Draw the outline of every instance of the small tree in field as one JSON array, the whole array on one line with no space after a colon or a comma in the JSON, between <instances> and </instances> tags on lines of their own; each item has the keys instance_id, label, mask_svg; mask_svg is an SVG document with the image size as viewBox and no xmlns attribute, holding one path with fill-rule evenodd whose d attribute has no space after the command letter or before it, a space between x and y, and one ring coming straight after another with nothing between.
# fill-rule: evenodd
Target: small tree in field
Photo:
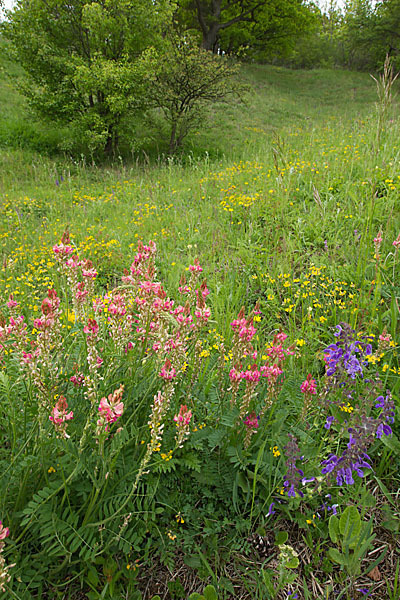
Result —
<instances>
[{"instance_id":1,"label":"small tree in field","mask_svg":"<svg viewBox=\"0 0 400 600\"><path fill-rule=\"evenodd\" d=\"M171 155L175 153L182 143L187 134L201 123L205 117L206 109L210 103L223 100L228 96L239 91L235 76L240 68L224 57L214 55L199 47L197 41L188 34L181 37L173 34L164 40L162 54L152 53L149 57L149 89L152 95L151 102L153 106L161 110L169 126L169 141L168 150Z\"/></svg>"},{"instance_id":2,"label":"small tree in field","mask_svg":"<svg viewBox=\"0 0 400 600\"><path fill-rule=\"evenodd\" d=\"M92 2L87 0L17 0L14 10L7 13L8 21L4 26L4 34L10 41L14 56L23 67L27 76L22 88L38 115L69 124L76 133L76 141L94 151L115 152L121 133L129 133L128 125L136 114L143 109L146 96L145 72L142 58L149 47L160 48L163 42L163 33L172 15L172 8L169 0L101 0Z\"/></svg>"}]
</instances>

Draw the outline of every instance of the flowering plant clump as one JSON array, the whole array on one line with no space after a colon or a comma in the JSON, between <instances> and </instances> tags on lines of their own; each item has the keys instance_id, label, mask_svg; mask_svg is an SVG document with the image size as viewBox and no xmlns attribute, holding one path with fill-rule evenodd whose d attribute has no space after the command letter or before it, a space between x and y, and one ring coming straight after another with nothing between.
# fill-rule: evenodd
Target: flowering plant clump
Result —
<instances>
[{"instance_id":1,"label":"flowering plant clump","mask_svg":"<svg viewBox=\"0 0 400 600\"><path fill-rule=\"evenodd\" d=\"M53 249L63 286L61 290L49 289L41 305L41 314L31 325L22 313L22 309L11 293L7 303L8 317L0 320L1 356L5 371L10 377L19 372L20 382L28 381L29 399L20 408L25 420L14 423L11 438L18 445L17 428L31 426L32 454L42 446L40 461L48 460L47 477L52 475L55 485L42 494L43 504L51 510L54 498L65 493L69 496L68 509L63 518L70 519L74 529L80 529L78 548L82 547L98 553L90 541L94 522L98 522L99 536L96 546L129 545L125 536L134 534L135 524L131 523L132 512L129 508L141 479L149 469L153 455L161 450L165 430L171 431L167 443L174 438L173 447L164 454L171 460L173 454L182 449L191 432L194 411L188 408L190 396L183 405L175 398L192 353L199 369L202 359L198 350L212 311L206 304L209 293L205 280L199 280L203 269L197 259L189 266L190 280L180 292L186 297L183 304L170 298L157 278L155 263L156 247L153 242L139 245L130 268L123 276L120 284L101 296L96 289L97 272L90 260L80 259L66 232L61 241ZM125 497L111 513L103 513L97 499L113 498L115 493L110 485L111 480L125 482ZM33 532L40 530L41 510L33 501L25 509L25 527ZM86 487L83 504L69 495L79 472ZM69 547L75 552L74 547L55 530L46 543ZM143 381L151 388L156 387L152 406L145 405L146 389L139 391ZM70 313L70 302L74 313L74 330L65 332L62 325ZM109 538L104 539L103 522L108 522ZM141 443L147 434L148 440L143 454ZM40 425L36 439L36 414ZM1 540L9 533L3 527ZM132 444L136 447L132 466ZM60 468L60 478L54 465L55 461ZM124 453L131 458L121 460Z\"/></svg>"}]
</instances>

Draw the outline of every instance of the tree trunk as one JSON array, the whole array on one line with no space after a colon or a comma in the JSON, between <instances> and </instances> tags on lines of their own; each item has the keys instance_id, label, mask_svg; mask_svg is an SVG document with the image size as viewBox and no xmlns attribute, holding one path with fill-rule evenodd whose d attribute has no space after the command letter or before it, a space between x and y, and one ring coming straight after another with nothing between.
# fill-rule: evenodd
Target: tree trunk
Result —
<instances>
[{"instance_id":1,"label":"tree trunk","mask_svg":"<svg viewBox=\"0 0 400 600\"><path fill-rule=\"evenodd\" d=\"M168 151L169 155L173 155L176 149L176 139L177 123L176 121L172 123L171 134L169 143L169 147Z\"/></svg>"},{"instance_id":2,"label":"tree trunk","mask_svg":"<svg viewBox=\"0 0 400 600\"><path fill-rule=\"evenodd\" d=\"M109 157L116 154L115 153L118 145L118 134L112 129L109 130L109 131L107 140L104 149L105 154Z\"/></svg>"},{"instance_id":3,"label":"tree trunk","mask_svg":"<svg viewBox=\"0 0 400 600\"><path fill-rule=\"evenodd\" d=\"M203 35L202 48L206 50L211 51L216 54L218 50L218 36L220 25L217 23L213 23L208 29L207 31L203 31Z\"/></svg>"}]
</instances>

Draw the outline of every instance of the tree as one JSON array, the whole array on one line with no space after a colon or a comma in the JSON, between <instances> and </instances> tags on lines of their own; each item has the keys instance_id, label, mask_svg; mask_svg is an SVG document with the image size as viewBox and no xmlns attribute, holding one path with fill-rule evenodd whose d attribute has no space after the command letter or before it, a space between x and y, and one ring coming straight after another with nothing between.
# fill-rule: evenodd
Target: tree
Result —
<instances>
[{"instance_id":1,"label":"tree","mask_svg":"<svg viewBox=\"0 0 400 600\"><path fill-rule=\"evenodd\" d=\"M202 47L215 53L219 51L236 52L241 46L286 40L308 26L312 14L308 9L308 4L306 0L178 0L178 17L186 28L192 28L200 31L202 36Z\"/></svg>"},{"instance_id":2,"label":"tree","mask_svg":"<svg viewBox=\"0 0 400 600\"><path fill-rule=\"evenodd\" d=\"M80 133L81 140L93 151L101 148L108 153L115 151L122 130L126 129L133 116L144 107L146 95L144 60L145 51L151 46L158 47L162 44L162 34L171 17L172 11L168 0L99 0L93 3L82 0L18 0L15 10L8 13L9 21L5 26L5 35L9 38L15 56L25 69L28 79L23 88L33 108L41 115L69 123Z\"/></svg>"},{"instance_id":3,"label":"tree","mask_svg":"<svg viewBox=\"0 0 400 600\"><path fill-rule=\"evenodd\" d=\"M345 16L342 33L347 55L347 66L351 68L366 69L376 68L377 63L377 57L381 52L381 43L376 34L376 14L372 0L347 0L345 8Z\"/></svg>"},{"instance_id":4,"label":"tree","mask_svg":"<svg viewBox=\"0 0 400 600\"><path fill-rule=\"evenodd\" d=\"M229 95L240 92L235 77L239 68L226 58L214 55L199 47L196 38L188 34L179 37L175 34L171 33L164 41L162 52L155 56L149 56L150 62L148 72L149 84L153 93L152 105L162 111L169 126L169 154L174 154L190 131L204 121L206 108L209 103L223 100Z\"/></svg>"}]
</instances>

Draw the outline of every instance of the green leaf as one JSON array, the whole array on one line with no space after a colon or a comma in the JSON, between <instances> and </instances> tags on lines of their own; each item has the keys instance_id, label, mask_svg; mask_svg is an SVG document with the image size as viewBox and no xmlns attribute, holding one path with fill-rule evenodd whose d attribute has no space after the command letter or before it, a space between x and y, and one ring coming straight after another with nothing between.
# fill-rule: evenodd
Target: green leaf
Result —
<instances>
[{"instance_id":1,"label":"green leaf","mask_svg":"<svg viewBox=\"0 0 400 600\"><path fill-rule=\"evenodd\" d=\"M204 590L203 594L206 600L218 600L218 596L216 591L213 585L207 585Z\"/></svg>"},{"instance_id":2,"label":"green leaf","mask_svg":"<svg viewBox=\"0 0 400 600\"><path fill-rule=\"evenodd\" d=\"M269 594L273 597L275 596L275 588L272 582L271 576L270 573L273 573L268 570L266 570L262 569L262 574L264 582L265 585Z\"/></svg>"},{"instance_id":3,"label":"green leaf","mask_svg":"<svg viewBox=\"0 0 400 600\"><path fill-rule=\"evenodd\" d=\"M245 474L246 473L240 472L238 472L237 477L237 482L238 486L242 489L242 491L246 493L250 491L251 488L248 479Z\"/></svg>"},{"instance_id":4,"label":"green leaf","mask_svg":"<svg viewBox=\"0 0 400 600\"><path fill-rule=\"evenodd\" d=\"M358 511L355 506L348 506L343 513L340 518L339 523L339 528L340 532L343 537L343 545L347 545L350 549L354 549L357 545L360 534L361 528L361 519Z\"/></svg>"},{"instance_id":5,"label":"green leaf","mask_svg":"<svg viewBox=\"0 0 400 600\"><path fill-rule=\"evenodd\" d=\"M205 600L204 596L201 595L196 592L194 592L189 596L188 600Z\"/></svg>"},{"instance_id":6,"label":"green leaf","mask_svg":"<svg viewBox=\"0 0 400 600\"><path fill-rule=\"evenodd\" d=\"M275 545L279 546L285 544L288 539L288 533L285 531L277 531L275 535Z\"/></svg>"},{"instance_id":7,"label":"green leaf","mask_svg":"<svg viewBox=\"0 0 400 600\"><path fill-rule=\"evenodd\" d=\"M339 520L335 515L331 515L330 519L329 520L329 534L332 542L336 544L338 542L339 528Z\"/></svg>"},{"instance_id":8,"label":"green leaf","mask_svg":"<svg viewBox=\"0 0 400 600\"><path fill-rule=\"evenodd\" d=\"M285 563L284 567L291 569L296 569L299 565L299 559L296 557L292 557L286 562Z\"/></svg>"},{"instance_id":9,"label":"green leaf","mask_svg":"<svg viewBox=\"0 0 400 600\"><path fill-rule=\"evenodd\" d=\"M346 562L345 556L341 553L335 548L330 548L328 552L328 555L331 560L336 563L342 565L344 565Z\"/></svg>"},{"instance_id":10,"label":"green leaf","mask_svg":"<svg viewBox=\"0 0 400 600\"><path fill-rule=\"evenodd\" d=\"M396 436L397 435L393 434L388 436L384 435L382 436L381 440L385 446L399 454L400 450L400 442Z\"/></svg>"}]
</instances>

